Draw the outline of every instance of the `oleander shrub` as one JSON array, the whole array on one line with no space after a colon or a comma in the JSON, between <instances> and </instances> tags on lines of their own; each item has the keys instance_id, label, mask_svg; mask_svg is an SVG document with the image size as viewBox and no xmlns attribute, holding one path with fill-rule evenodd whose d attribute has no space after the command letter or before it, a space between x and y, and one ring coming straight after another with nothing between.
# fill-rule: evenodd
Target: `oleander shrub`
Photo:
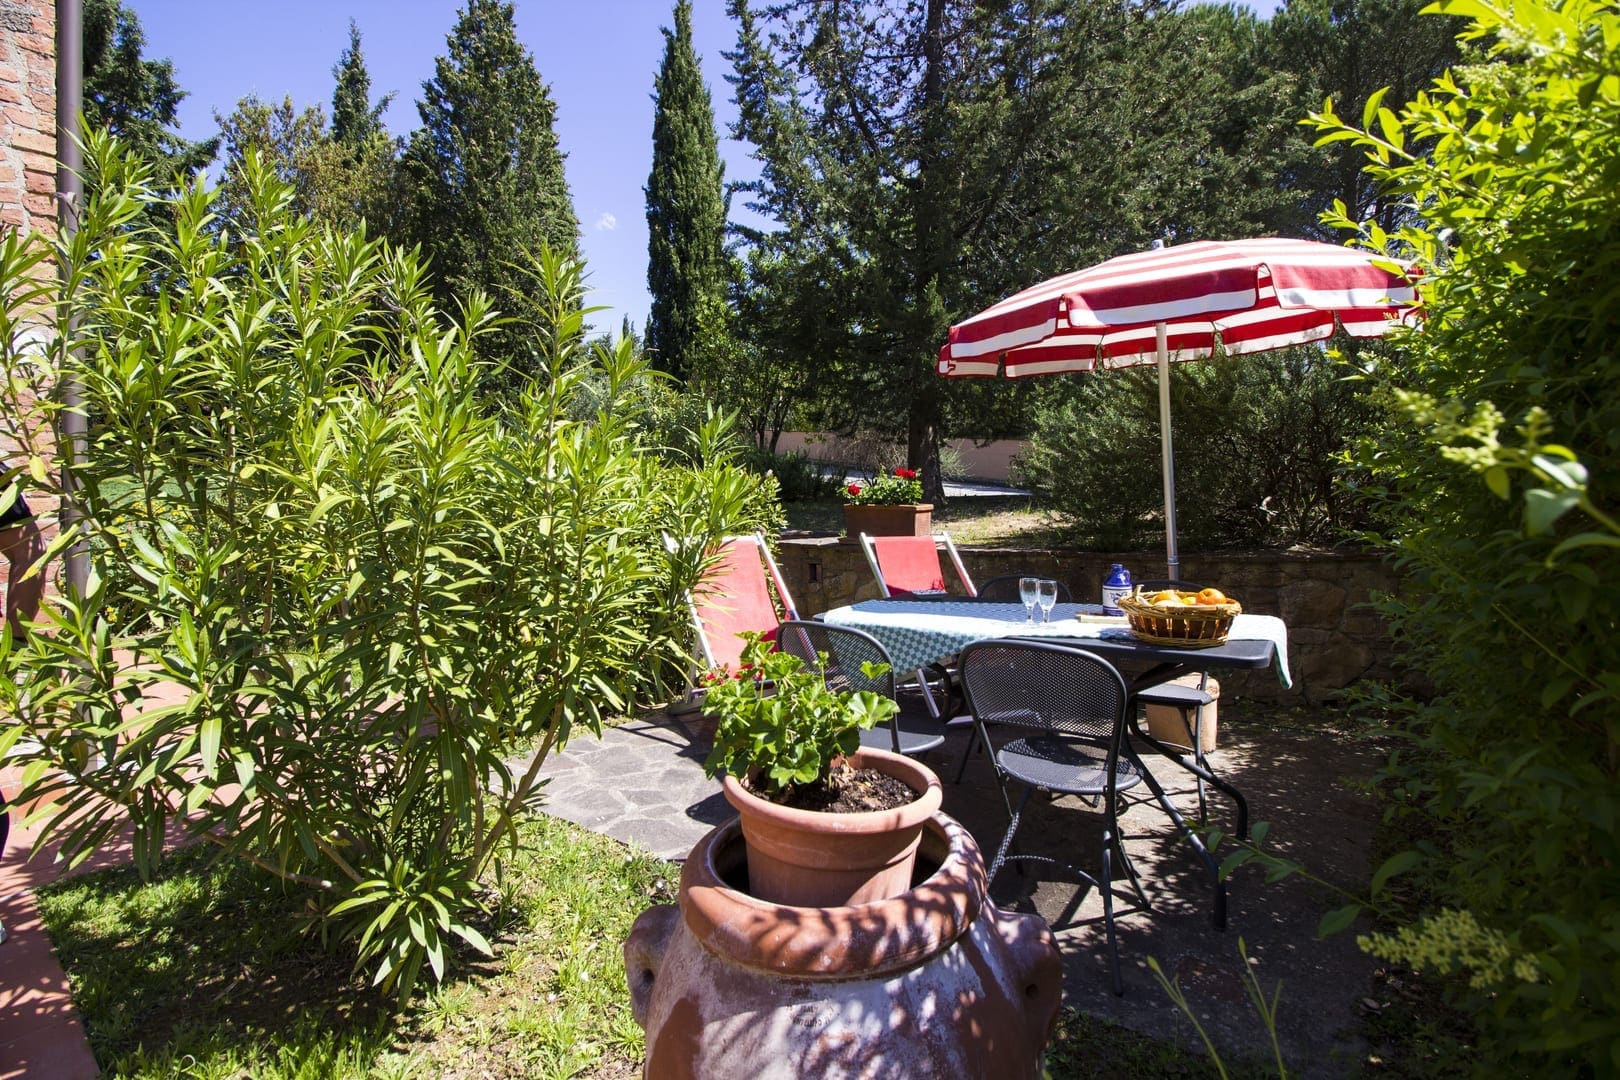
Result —
<instances>
[{"instance_id":1,"label":"oleander shrub","mask_svg":"<svg viewBox=\"0 0 1620 1080\"><path fill-rule=\"evenodd\" d=\"M1394 235L1363 226L1365 243L1417 257L1430 272L1422 284L1426 322L1377 374L1383 418L1357 452L1373 479L1365 491L1408 584L1385 605L1404 660L1436 688L1432 699L1399 701L1406 744L1384 770L1391 812L1415 817L1403 831L1429 837L1408 856L1418 887L1408 925L1365 942L1380 954L1429 972L1462 972L1483 1036L1480 1071L1496 1075L1613 1075L1620 1072L1620 543L1620 309L1620 15L1612 5L1576 0L1530 0L1505 6L1441 0L1432 10L1465 17L1493 63L1456 70L1396 115L1373 99L1356 127L1327 112L1314 118L1324 140L1346 140L1366 151L1370 177L1407 205L1415 223Z\"/></svg>"},{"instance_id":2,"label":"oleander shrub","mask_svg":"<svg viewBox=\"0 0 1620 1080\"><path fill-rule=\"evenodd\" d=\"M1176 467L1178 539L1184 550L1333 544L1362 525L1358 510L1344 490L1340 457L1372 417L1363 384L1346 378L1351 369L1320 349L1307 346L1273 353L1171 365L1172 428ZM1105 550L1152 548L1163 544L1164 524L1157 372L1151 367L1048 380L1029 445L1018 461L1018 479L1038 493L1083 545Z\"/></svg>"},{"instance_id":3,"label":"oleander shrub","mask_svg":"<svg viewBox=\"0 0 1620 1080\"><path fill-rule=\"evenodd\" d=\"M292 212L290 191L254 160L244 166L256 230L236 233L213 218L217 195L201 178L173 195L154 192L148 168L103 134L86 149L95 181L75 235L60 241L66 299L48 283L49 246L11 234L0 240L8 417L39 407L61 419L68 384L80 386L91 429L71 476L86 516L54 546L85 542L92 567L83 594L67 589L20 652L2 648L0 751L23 768L22 802L41 801L46 833L76 863L132 824L134 861L144 874L156 866L169 827L318 891L311 924L404 998L425 966L441 978L457 948L488 950L474 923L480 876L516 844L515 822L543 796L538 767L579 729L594 730L684 666L681 587L702 571L708 541L778 515L771 493L726 456L728 418L706 419L679 460L655 452L631 402L647 371L630 341L584 346L581 268L544 250L534 256L538 320L524 329L540 364L502 398L475 347L496 318L483 296L467 295L456 313L435 310L418 257L355 231L336 233ZM19 423L20 465L42 495L59 494L40 441ZM57 336L46 350L21 348L18 327L47 318ZM180 702L158 709L152 696L168 684ZM664 533L682 538L683 558L667 554Z\"/></svg>"}]
</instances>

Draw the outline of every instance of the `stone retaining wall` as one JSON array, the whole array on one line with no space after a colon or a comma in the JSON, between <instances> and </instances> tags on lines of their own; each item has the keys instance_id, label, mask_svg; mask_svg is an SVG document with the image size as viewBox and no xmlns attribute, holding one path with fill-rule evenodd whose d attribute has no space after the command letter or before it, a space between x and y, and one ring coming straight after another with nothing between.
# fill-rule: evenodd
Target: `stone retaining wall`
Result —
<instances>
[{"instance_id":1,"label":"stone retaining wall","mask_svg":"<svg viewBox=\"0 0 1620 1080\"><path fill-rule=\"evenodd\" d=\"M1362 678L1394 678L1391 649L1382 619L1365 606L1374 592L1395 592L1400 580L1378 555L1337 552L1269 552L1257 554L1190 554L1182 557L1181 578L1219 586L1240 600L1248 612L1281 616L1289 627L1290 665L1295 689L1285 691L1270 673L1222 673L1223 694L1275 699L1298 693L1311 703L1335 699L1344 688ZM784 539L778 556L786 582L803 617L878 595L873 575L858 544L834 538ZM1065 551L961 548L968 573L978 582L1004 574L1025 572L1064 580L1078 602L1098 602L1101 582L1113 562L1124 563L1138 580L1163 574L1163 555L1090 553Z\"/></svg>"}]
</instances>

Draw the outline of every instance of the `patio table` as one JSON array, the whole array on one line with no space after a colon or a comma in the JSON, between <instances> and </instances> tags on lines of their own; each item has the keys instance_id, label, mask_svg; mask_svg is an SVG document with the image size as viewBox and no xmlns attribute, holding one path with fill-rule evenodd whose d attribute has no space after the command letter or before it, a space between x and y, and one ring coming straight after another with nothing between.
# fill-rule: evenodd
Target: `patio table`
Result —
<instances>
[{"instance_id":1,"label":"patio table","mask_svg":"<svg viewBox=\"0 0 1620 1080\"><path fill-rule=\"evenodd\" d=\"M895 599L866 601L830 610L823 617L829 624L859 629L877 638L892 655L896 670L907 671L942 661L973 641L991 638L1057 639L1087 649L1135 672L1127 676L1128 716L1132 736L1231 797L1237 809L1239 837L1248 838L1248 806L1240 790L1210 770L1195 746L1186 754L1152 737L1141 726L1134 698L1143 691L1183 675L1215 669L1273 669L1283 686L1290 686L1286 624L1274 616L1243 614L1236 617L1227 641L1223 645L1196 649L1154 645L1135 639L1120 617L1105 617L1099 604L1057 604L1049 622L1028 623L1022 603L989 603L966 598L930 600Z\"/></svg>"}]
</instances>

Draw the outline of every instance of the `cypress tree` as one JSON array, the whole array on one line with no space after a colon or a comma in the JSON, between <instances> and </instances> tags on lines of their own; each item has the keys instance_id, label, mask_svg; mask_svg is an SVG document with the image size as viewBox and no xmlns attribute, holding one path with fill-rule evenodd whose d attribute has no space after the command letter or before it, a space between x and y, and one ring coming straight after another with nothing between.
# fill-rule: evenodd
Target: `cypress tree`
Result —
<instances>
[{"instance_id":1,"label":"cypress tree","mask_svg":"<svg viewBox=\"0 0 1620 1080\"><path fill-rule=\"evenodd\" d=\"M648 283L652 301L646 337L656 366L686 380L699 366L705 336L723 333L724 264L723 247L725 211L721 188L722 172L712 106L692 42L690 0L678 0L674 9L674 31L665 30L666 48L655 83L654 158L645 192L649 233Z\"/></svg>"},{"instance_id":2,"label":"cypress tree","mask_svg":"<svg viewBox=\"0 0 1620 1080\"><path fill-rule=\"evenodd\" d=\"M443 311L456 313L459 297L476 287L489 293L498 309L517 321L489 338L493 353L524 368L540 288L526 268L525 252L537 252L541 244L577 259L579 227L564 173L564 160L554 128L555 105L530 56L516 38L513 5L499 0L470 0L447 38L447 54L436 59L436 76L425 83L418 109L424 127L412 133L403 163L413 203L411 236L432 259L436 296Z\"/></svg>"},{"instance_id":3,"label":"cypress tree","mask_svg":"<svg viewBox=\"0 0 1620 1080\"><path fill-rule=\"evenodd\" d=\"M331 133L334 140L358 156L378 137L387 137L381 117L394 97L392 93L383 96L374 107L370 102L370 79L361 48L361 36L355 21L351 19L349 25L349 44L332 70L336 83L332 100L332 118Z\"/></svg>"}]
</instances>

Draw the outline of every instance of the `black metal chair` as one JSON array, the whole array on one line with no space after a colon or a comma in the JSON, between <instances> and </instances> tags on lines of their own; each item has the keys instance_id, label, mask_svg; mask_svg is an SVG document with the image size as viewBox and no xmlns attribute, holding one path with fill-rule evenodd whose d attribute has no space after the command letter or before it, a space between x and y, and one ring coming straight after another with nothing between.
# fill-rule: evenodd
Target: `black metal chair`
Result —
<instances>
[{"instance_id":1,"label":"black metal chair","mask_svg":"<svg viewBox=\"0 0 1620 1080\"><path fill-rule=\"evenodd\" d=\"M1121 795L1144 781L1183 834L1192 836L1157 781L1136 756L1126 735L1128 692L1120 673L1103 658L1068 645L1030 640L989 640L972 643L961 651L960 672L980 737L990 746L986 723L1027 731L993 752L993 764L1011 820L988 871L991 882L1005 863L1022 860L1044 863L1066 870L1099 889L1103 904L1114 991L1123 994L1114 921L1113 860L1116 854L1143 908L1152 910L1120 837L1118 817ZM1048 856L1009 854L1030 796L1037 791L1077 795L1096 802L1104 818L1100 877ZM1007 780L1019 781L1026 788L1015 810L1007 793Z\"/></svg>"},{"instance_id":2,"label":"black metal chair","mask_svg":"<svg viewBox=\"0 0 1620 1080\"><path fill-rule=\"evenodd\" d=\"M1187 747L1200 767L1208 769L1201 732L1204 707L1213 704L1216 699L1208 690L1208 672L1203 672L1196 687L1170 682L1137 693L1137 700L1141 705L1167 707L1177 713L1188 736ZM1153 579L1140 583L1141 592L1149 593L1167 589L1194 592L1200 591L1205 586L1178 579ZM1199 824L1207 824L1207 807L1205 783L1202 777L1196 777Z\"/></svg>"},{"instance_id":3,"label":"black metal chair","mask_svg":"<svg viewBox=\"0 0 1620 1080\"><path fill-rule=\"evenodd\" d=\"M864 632L815 621L786 621L778 627L777 648L800 658L809 668L820 672L830 690L871 690L897 701L902 708L887 726L861 731L861 746L914 756L937 748L945 743L945 721L935 718L916 695L929 693L925 686L913 694L898 694L892 659L880 642ZM861 669L864 661L887 664L891 670L877 679L868 679Z\"/></svg>"},{"instance_id":4,"label":"black metal chair","mask_svg":"<svg viewBox=\"0 0 1620 1080\"><path fill-rule=\"evenodd\" d=\"M987 602L1020 603L1019 588L1019 578L1040 575L1022 574L997 575L979 587L977 595L978 600ZM1057 580L1057 603L1072 603L1072 595L1065 582Z\"/></svg>"}]
</instances>

